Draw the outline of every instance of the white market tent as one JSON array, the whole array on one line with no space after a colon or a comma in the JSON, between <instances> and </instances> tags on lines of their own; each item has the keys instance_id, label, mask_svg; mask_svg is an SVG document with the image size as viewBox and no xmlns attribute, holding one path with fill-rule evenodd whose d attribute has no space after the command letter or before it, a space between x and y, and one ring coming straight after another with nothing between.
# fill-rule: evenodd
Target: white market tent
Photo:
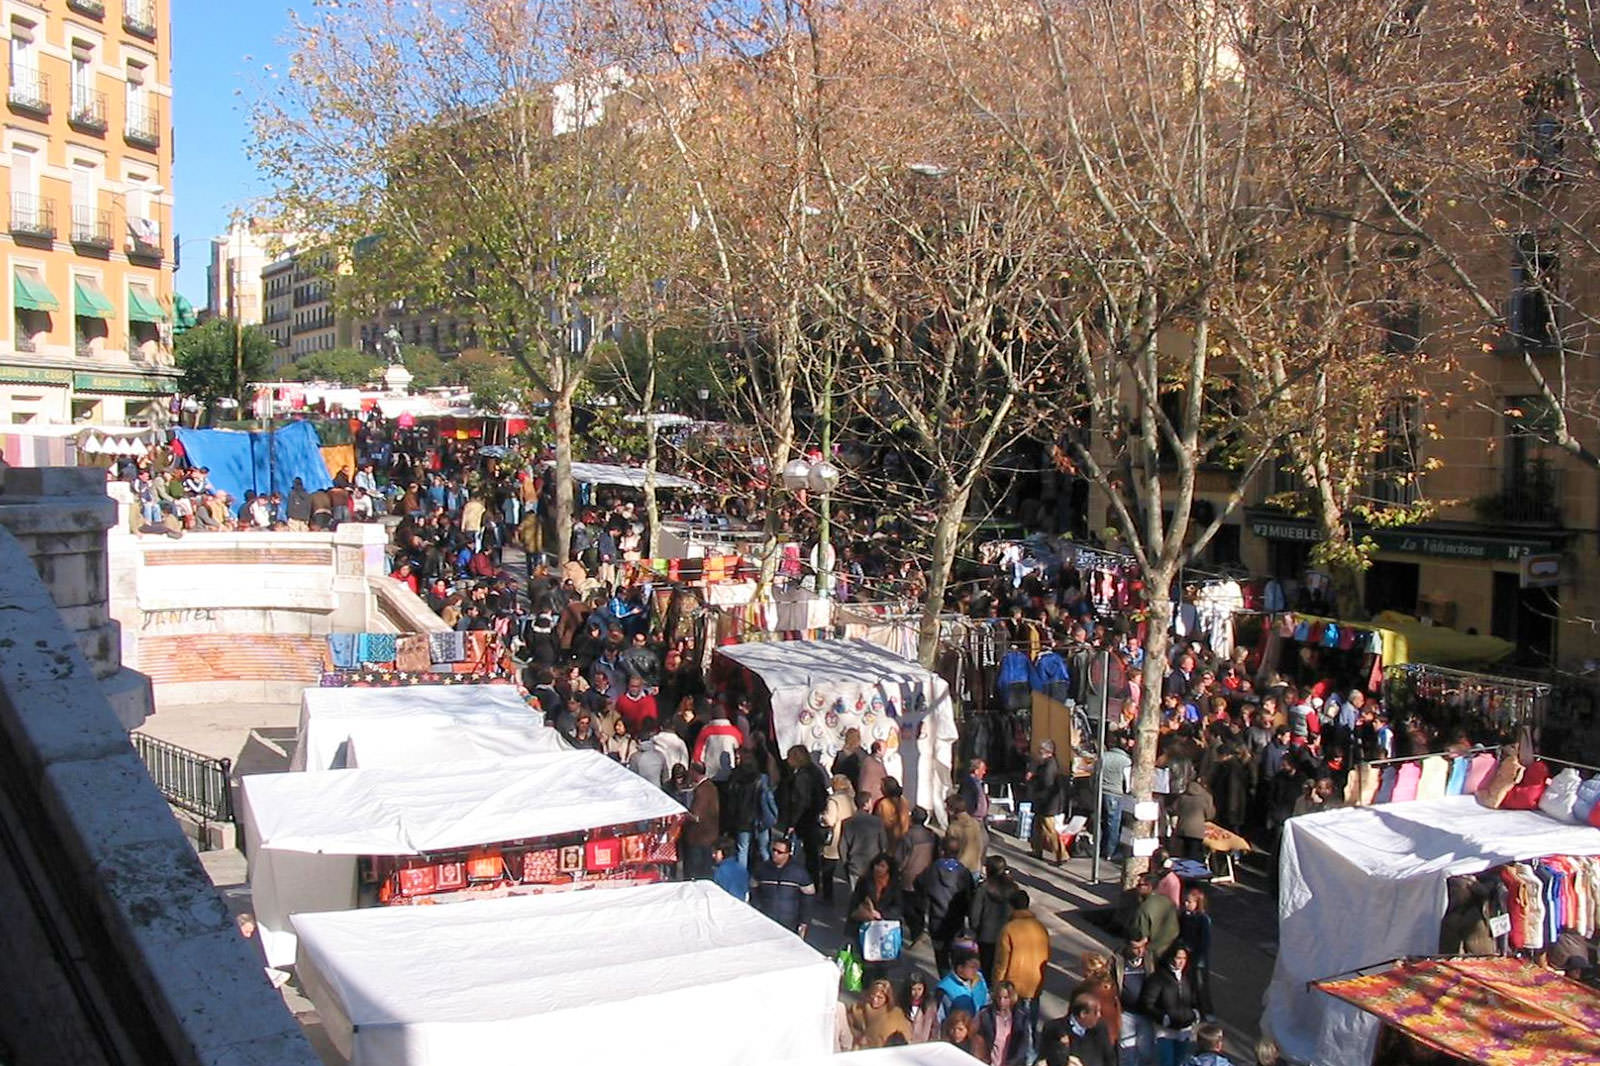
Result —
<instances>
[{"instance_id":1,"label":"white market tent","mask_svg":"<svg viewBox=\"0 0 1600 1066\"><path fill-rule=\"evenodd\" d=\"M364 767L430 765L566 750L568 746L557 731L546 726L542 714L529 707L513 685L420 685L383 688L305 688L302 705L291 769L316 771L360 765Z\"/></svg>"},{"instance_id":2,"label":"white market tent","mask_svg":"<svg viewBox=\"0 0 1600 1066\"><path fill-rule=\"evenodd\" d=\"M1294 818L1286 823L1280 855L1279 934L1276 968L1268 991L1263 1026L1278 1042L1287 1057L1326 1066L1369 1066L1378 1031L1378 1019L1325 993L1308 988L1308 983L1401 957L1438 954L1447 876L1476 873L1508 863L1547 856L1600 854L1600 829L1556 820L1540 812L1490 810L1478 804L1472 795L1333 811Z\"/></svg>"},{"instance_id":3,"label":"white market tent","mask_svg":"<svg viewBox=\"0 0 1600 1066\"><path fill-rule=\"evenodd\" d=\"M410 907L295 916L300 941L299 976L335 1047L355 1066L445 1066L519 1058L548 1063L648 1062L655 1066L747 1066L782 1053L805 1058L827 1054L833 1045L838 972L833 963L788 931L707 881Z\"/></svg>"},{"instance_id":4,"label":"white market tent","mask_svg":"<svg viewBox=\"0 0 1600 1066\"><path fill-rule=\"evenodd\" d=\"M493 764L443 766L425 769L348 769L316 774L285 773L245 776L241 781L241 813L254 909L268 963L285 967L294 961L295 939L288 919L297 912L352 909L357 905L357 857L417 855L684 815L685 809L668 795L599 752L573 750Z\"/></svg>"},{"instance_id":5,"label":"white market tent","mask_svg":"<svg viewBox=\"0 0 1600 1066\"><path fill-rule=\"evenodd\" d=\"M644 488L646 472L644 468L609 464L585 462L573 462L572 467L572 479L577 482L593 484L617 485L635 488ZM658 488L702 491L702 486L690 479L657 471L655 479Z\"/></svg>"},{"instance_id":6,"label":"white market tent","mask_svg":"<svg viewBox=\"0 0 1600 1066\"><path fill-rule=\"evenodd\" d=\"M958 737L949 685L931 670L864 640L827 640L748 643L718 647L716 652L756 674L768 690L779 752L800 744L818 755L826 766L842 746L847 728L860 728L864 747L883 740L888 773L900 780L911 802L925 807L936 822L943 823L944 798L952 788L953 744Z\"/></svg>"}]
</instances>

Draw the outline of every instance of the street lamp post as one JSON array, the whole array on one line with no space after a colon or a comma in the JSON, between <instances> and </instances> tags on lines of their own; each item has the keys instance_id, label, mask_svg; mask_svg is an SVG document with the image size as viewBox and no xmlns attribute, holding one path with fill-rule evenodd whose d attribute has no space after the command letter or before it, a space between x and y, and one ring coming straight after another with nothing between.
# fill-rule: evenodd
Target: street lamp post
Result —
<instances>
[{"instance_id":1,"label":"street lamp post","mask_svg":"<svg viewBox=\"0 0 1600 1066\"><path fill-rule=\"evenodd\" d=\"M700 386L697 391L697 395L700 402L700 414L703 421L709 421L709 414L708 403L710 396L710 392L709 388L705 386Z\"/></svg>"},{"instance_id":2,"label":"street lamp post","mask_svg":"<svg viewBox=\"0 0 1600 1066\"><path fill-rule=\"evenodd\" d=\"M841 477L839 469L823 458L814 463L797 457L784 467L782 473L783 485L792 491L812 491L821 497L818 546L816 563L818 594L825 599L832 597L833 556L830 525L831 494L837 487Z\"/></svg>"}]
</instances>

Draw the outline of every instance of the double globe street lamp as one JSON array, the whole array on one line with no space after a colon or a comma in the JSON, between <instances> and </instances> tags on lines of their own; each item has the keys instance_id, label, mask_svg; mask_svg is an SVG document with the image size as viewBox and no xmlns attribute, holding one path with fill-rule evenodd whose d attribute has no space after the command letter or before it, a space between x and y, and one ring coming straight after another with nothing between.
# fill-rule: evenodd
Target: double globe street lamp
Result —
<instances>
[{"instance_id":1,"label":"double globe street lamp","mask_svg":"<svg viewBox=\"0 0 1600 1066\"><path fill-rule=\"evenodd\" d=\"M822 500L819 525L819 543L813 564L817 574L817 593L824 599L832 598L832 577L834 560L830 536L830 498L840 482L841 471L825 459L813 461L797 457L782 468L781 477L784 487L792 492L808 491L819 495Z\"/></svg>"}]
</instances>

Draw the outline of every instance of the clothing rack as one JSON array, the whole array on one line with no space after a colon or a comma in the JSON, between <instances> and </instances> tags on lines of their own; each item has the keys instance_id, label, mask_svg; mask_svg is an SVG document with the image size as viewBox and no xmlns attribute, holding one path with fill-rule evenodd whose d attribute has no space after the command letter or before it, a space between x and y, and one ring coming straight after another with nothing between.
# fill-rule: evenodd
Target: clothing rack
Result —
<instances>
[{"instance_id":1,"label":"clothing rack","mask_svg":"<svg viewBox=\"0 0 1600 1066\"><path fill-rule=\"evenodd\" d=\"M1524 691L1536 697L1547 695L1552 691L1552 686L1547 683L1436 666L1431 664L1410 662L1395 665L1391 668L1407 675L1430 675L1443 678L1452 678L1483 685L1491 685Z\"/></svg>"},{"instance_id":2,"label":"clothing rack","mask_svg":"<svg viewBox=\"0 0 1600 1066\"><path fill-rule=\"evenodd\" d=\"M1600 773L1600 766L1593 765L1569 760L1540 755L1539 758L1543 761L1549 763L1553 763L1561 766Z\"/></svg>"},{"instance_id":3,"label":"clothing rack","mask_svg":"<svg viewBox=\"0 0 1600 1066\"><path fill-rule=\"evenodd\" d=\"M1359 762L1359 766L1381 766L1421 760L1437 756L1454 757L1469 756L1487 752L1491 753L1500 751L1500 746L1490 745L1477 745L1458 752L1447 751L1433 752L1416 755L1395 757Z\"/></svg>"}]
</instances>

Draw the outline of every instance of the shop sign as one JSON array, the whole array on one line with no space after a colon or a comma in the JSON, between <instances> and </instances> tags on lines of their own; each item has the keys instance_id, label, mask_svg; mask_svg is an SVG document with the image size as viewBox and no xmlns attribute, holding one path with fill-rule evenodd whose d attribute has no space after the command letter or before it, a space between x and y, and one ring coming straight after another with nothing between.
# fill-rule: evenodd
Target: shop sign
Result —
<instances>
[{"instance_id":1,"label":"shop sign","mask_svg":"<svg viewBox=\"0 0 1600 1066\"><path fill-rule=\"evenodd\" d=\"M71 381L71 374L67 371L32 367L0 365L0 380L7 383L65 385Z\"/></svg>"},{"instance_id":2,"label":"shop sign","mask_svg":"<svg viewBox=\"0 0 1600 1066\"><path fill-rule=\"evenodd\" d=\"M1256 519L1251 521L1250 526L1252 534L1265 539L1304 542L1317 542L1324 539L1322 530L1312 524L1281 520Z\"/></svg>"},{"instance_id":3,"label":"shop sign","mask_svg":"<svg viewBox=\"0 0 1600 1066\"><path fill-rule=\"evenodd\" d=\"M174 384L166 379L131 375L119 375L84 373L74 373L72 379L74 389L78 391L119 393L158 394L170 391Z\"/></svg>"},{"instance_id":4,"label":"shop sign","mask_svg":"<svg viewBox=\"0 0 1600 1066\"><path fill-rule=\"evenodd\" d=\"M1564 557L1559 553L1545 552L1525 556L1520 560L1521 588L1552 587L1560 585L1566 578L1566 567Z\"/></svg>"},{"instance_id":5,"label":"shop sign","mask_svg":"<svg viewBox=\"0 0 1600 1066\"><path fill-rule=\"evenodd\" d=\"M1547 551L1550 546L1549 541L1521 541L1397 531L1375 531L1369 534L1381 551L1489 561L1518 561L1532 554Z\"/></svg>"},{"instance_id":6,"label":"shop sign","mask_svg":"<svg viewBox=\"0 0 1600 1066\"><path fill-rule=\"evenodd\" d=\"M1358 531L1358 536L1370 538L1381 551L1476 560L1517 562L1530 556L1549 552L1552 544L1544 539L1527 541L1477 536L1439 534L1423 531L1390 529ZM1287 519L1256 518L1250 521L1250 530L1256 536L1271 540L1314 543L1324 540L1322 530L1312 523Z\"/></svg>"}]
</instances>

